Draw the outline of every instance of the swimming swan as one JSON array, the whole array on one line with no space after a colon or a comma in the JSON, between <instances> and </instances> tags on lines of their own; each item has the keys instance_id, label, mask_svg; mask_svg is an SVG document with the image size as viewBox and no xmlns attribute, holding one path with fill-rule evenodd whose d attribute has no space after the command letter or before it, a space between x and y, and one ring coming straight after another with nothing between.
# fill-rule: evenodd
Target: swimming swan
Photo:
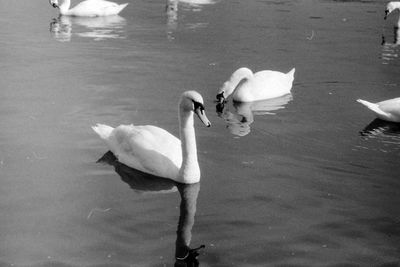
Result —
<instances>
[{"instance_id":1,"label":"swimming swan","mask_svg":"<svg viewBox=\"0 0 400 267\"><path fill-rule=\"evenodd\" d=\"M383 120L394 122L400 122L400 97L396 98L383 101L377 103L373 103L363 100L359 99L356 101L364 105L375 113L377 117Z\"/></svg>"},{"instance_id":2,"label":"swimming swan","mask_svg":"<svg viewBox=\"0 0 400 267\"><path fill-rule=\"evenodd\" d=\"M61 15L73 16L86 17L92 17L103 16L116 15L124 9L129 3L122 4L118 4L113 2L102 0L87 0L80 3L70 9L70 0L63 0L61 4L59 4L59 0L49 0L49 3L55 8L59 8Z\"/></svg>"},{"instance_id":3,"label":"swimming swan","mask_svg":"<svg viewBox=\"0 0 400 267\"><path fill-rule=\"evenodd\" d=\"M162 128L150 125L139 126L129 125L121 125L115 128L101 124L92 127L95 132L103 139L111 150L121 163L141 171L147 173L164 178L168 178L177 182L189 184L199 182L200 178L200 170L197 158L197 152L193 116L195 112L202 122L209 127L211 124L205 114L202 95L195 91L187 91L182 94L179 104L179 118L180 140Z\"/></svg>"},{"instance_id":4,"label":"swimming swan","mask_svg":"<svg viewBox=\"0 0 400 267\"><path fill-rule=\"evenodd\" d=\"M400 2L392 1L393 2L389 2L386 6L384 19L386 20L389 14L395 10L398 9L400 9Z\"/></svg>"},{"instance_id":5,"label":"swimming swan","mask_svg":"<svg viewBox=\"0 0 400 267\"><path fill-rule=\"evenodd\" d=\"M286 74L281 72L269 70L265 70L254 73L249 69L244 67L237 69L218 91L217 98L219 102L223 102L229 95L233 94L233 100L239 102L249 102L279 97L290 93L290 92L294 78L295 68L294 68Z\"/></svg>"}]
</instances>

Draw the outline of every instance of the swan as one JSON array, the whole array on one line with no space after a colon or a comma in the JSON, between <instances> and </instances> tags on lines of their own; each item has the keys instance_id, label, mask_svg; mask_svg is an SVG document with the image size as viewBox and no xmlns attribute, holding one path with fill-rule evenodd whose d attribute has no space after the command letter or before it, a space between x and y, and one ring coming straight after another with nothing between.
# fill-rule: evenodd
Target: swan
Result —
<instances>
[{"instance_id":1,"label":"swan","mask_svg":"<svg viewBox=\"0 0 400 267\"><path fill-rule=\"evenodd\" d=\"M163 178L168 178L180 183L190 184L199 182L200 178L200 170L197 158L197 152L193 116L195 112L199 118L208 127L212 126L205 114L202 95L195 91L187 91L182 94L179 104L179 120L180 140L162 128L150 125L139 126L129 125L121 125L115 128L102 124L98 124L92 128L106 143L108 147L118 159L122 163L132 168Z\"/></svg>"},{"instance_id":2,"label":"swan","mask_svg":"<svg viewBox=\"0 0 400 267\"><path fill-rule=\"evenodd\" d=\"M360 99L356 101L362 104L374 112L378 118L379 118L386 121L396 122L400 122L400 97L392 99L391 99L375 103L373 103Z\"/></svg>"},{"instance_id":3,"label":"swan","mask_svg":"<svg viewBox=\"0 0 400 267\"><path fill-rule=\"evenodd\" d=\"M49 0L49 3L55 8L59 8L61 15L73 16L84 17L92 17L103 16L116 15L122 11L129 3L119 4L109 1L101 0L86 0L78 4L70 9L70 0L63 0L61 4L59 4L59 0Z\"/></svg>"},{"instance_id":4,"label":"swan","mask_svg":"<svg viewBox=\"0 0 400 267\"><path fill-rule=\"evenodd\" d=\"M393 2L389 2L386 6L384 19L386 20L389 14L395 10L398 9L400 9L400 2L396 1L391 1Z\"/></svg>"},{"instance_id":5,"label":"swan","mask_svg":"<svg viewBox=\"0 0 400 267\"><path fill-rule=\"evenodd\" d=\"M287 73L269 70L265 70L254 73L248 68L242 67L235 71L219 90L217 96L218 102L223 102L229 95L233 94L233 100L239 102L249 102L279 97L290 93L294 79L295 67Z\"/></svg>"}]
</instances>

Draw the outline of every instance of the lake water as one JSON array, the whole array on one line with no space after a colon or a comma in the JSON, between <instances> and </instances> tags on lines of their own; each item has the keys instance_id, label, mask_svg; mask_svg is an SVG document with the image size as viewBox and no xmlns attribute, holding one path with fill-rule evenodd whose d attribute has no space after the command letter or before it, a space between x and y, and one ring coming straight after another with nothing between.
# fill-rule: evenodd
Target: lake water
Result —
<instances>
[{"instance_id":1,"label":"lake water","mask_svg":"<svg viewBox=\"0 0 400 267\"><path fill-rule=\"evenodd\" d=\"M205 244L198 257L201 266L400 266L400 125L374 121L374 115L354 100L361 98L372 101L379 101L400 96L400 48L395 27L398 12L383 20L385 3L381 1L288 0L284 1L238 0L167 2L163 0L129 0L130 4L119 16L106 18L60 18L47 1L17 0L0 0L0 266L174 266L176 241L189 243L192 248ZM108 149L89 126L99 122L114 126L127 123L157 125L178 136L177 103L180 94L188 89L200 92L205 100L206 113L213 125L208 129L196 120L196 133L202 177L200 184L177 189L173 183L155 181L149 185L121 166L95 163ZM214 101L217 90L234 70L243 66L256 70L272 69L286 72L296 66L295 82L290 96L271 103L261 103L261 108L228 104L222 113L217 113ZM177 235L180 214L182 223Z\"/></svg>"}]
</instances>

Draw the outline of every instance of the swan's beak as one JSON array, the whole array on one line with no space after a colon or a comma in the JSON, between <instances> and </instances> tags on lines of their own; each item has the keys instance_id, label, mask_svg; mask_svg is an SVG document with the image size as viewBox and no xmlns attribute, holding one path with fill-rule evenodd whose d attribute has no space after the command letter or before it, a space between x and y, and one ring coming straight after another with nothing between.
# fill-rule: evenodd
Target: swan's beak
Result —
<instances>
[{"instance_id":1,"label":"swan's beak","mask_svg":"<svg viewBox=\"0 0 400 267\"><path fill-rule=\"evenodd\" d=\"M389 10L385 10L385 13L384 20L386 20L389 13Z\"/></svg>"},{"instance_id":2,"label":"swan's beak","mask_svg":"<svg viewBox=\"0 0 400 267\"><path fill-rule=\"evenodd\" d=\"M211 125L211 124L206 115L205 116L205 111L203 106L201 105L197 107L196 107L195 111L194 111L202 122L204 122L202 123L208 127L212 126Z\"/></svg>"},{"instance_id":3,"label":"swan's beak","mask_svg":"<svg viewBox=\"0 0 400 267\"><path fill-rule=\"evenodd\" d=\"M53 1L55 0L49 0L50 5L54 8L57 8L59 6Z\"/></svg>"}]
</instances>

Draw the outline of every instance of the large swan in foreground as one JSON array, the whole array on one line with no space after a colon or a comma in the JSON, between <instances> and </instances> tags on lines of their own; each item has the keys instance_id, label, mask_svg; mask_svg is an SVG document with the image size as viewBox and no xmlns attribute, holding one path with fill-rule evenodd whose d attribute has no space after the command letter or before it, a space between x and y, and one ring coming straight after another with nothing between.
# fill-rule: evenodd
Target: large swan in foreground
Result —
<instances>
[{"instance_id":1,"label":"large swan in foreground","mask_svg":"<svg viewBox=\"0 0 400 267\"><path fill-rule=\"evenodd\" d=\"M98 124L92 128L106 143L111 150L121 163L141 171L147 173L164 178L168 178L177 182L189 184L199 182L200 178L200 170L197 158L197 151L193 117L195 113L208 128L211 124L205 114L202 95L195 91L187 91L182 94L179 104L179 118L180 140L162 128L150 125L141 126L127 125L121 125L115 128L102 124Z\"/></svg>"},{"instance_id":2,"label":"large swan in foreground","mask_svg":"<svg viewBox=\"0 0 400 267\"><path fill-rule=\"evenodd\" d=\"M363 100L359 99L356 101L362 104L371 110L375 113L377 117L383 120L394 122L400 122L400 97L392 99L391 99L375 103L373 103Z\"/></svg>"},{"instance_id":3,"label":"large swan in foreground","mask_svg":"<svg viewBox=\"0 0 400 267\"><path fill-rule=\"evenodd\" d=\"M122 11L129 3L122 4L118 4L113 2L102 0L86 0L78 4L70 9L70 0L62 0L60 5L58 0L49 0L49 3L55 8L59 8L60 14L62 15L84 17L90 17L105 16L116 15Z\"/></svg>"},{"instance_id":4,"label":"large swan in foreground","mask_svg":"<svg viewBox=\"0 0 400 267\"><path fill-rule=\"evenodd\" d=\"M294 79L295 67L287 73L269 70L265 70L254 73L248 68L243 67L236 70L218 91L217 98L219 102L223 102L228 96L232 94L233 100L239 102L249 102L279 97L290 93Z\"/></svg>"}]
</instances>

